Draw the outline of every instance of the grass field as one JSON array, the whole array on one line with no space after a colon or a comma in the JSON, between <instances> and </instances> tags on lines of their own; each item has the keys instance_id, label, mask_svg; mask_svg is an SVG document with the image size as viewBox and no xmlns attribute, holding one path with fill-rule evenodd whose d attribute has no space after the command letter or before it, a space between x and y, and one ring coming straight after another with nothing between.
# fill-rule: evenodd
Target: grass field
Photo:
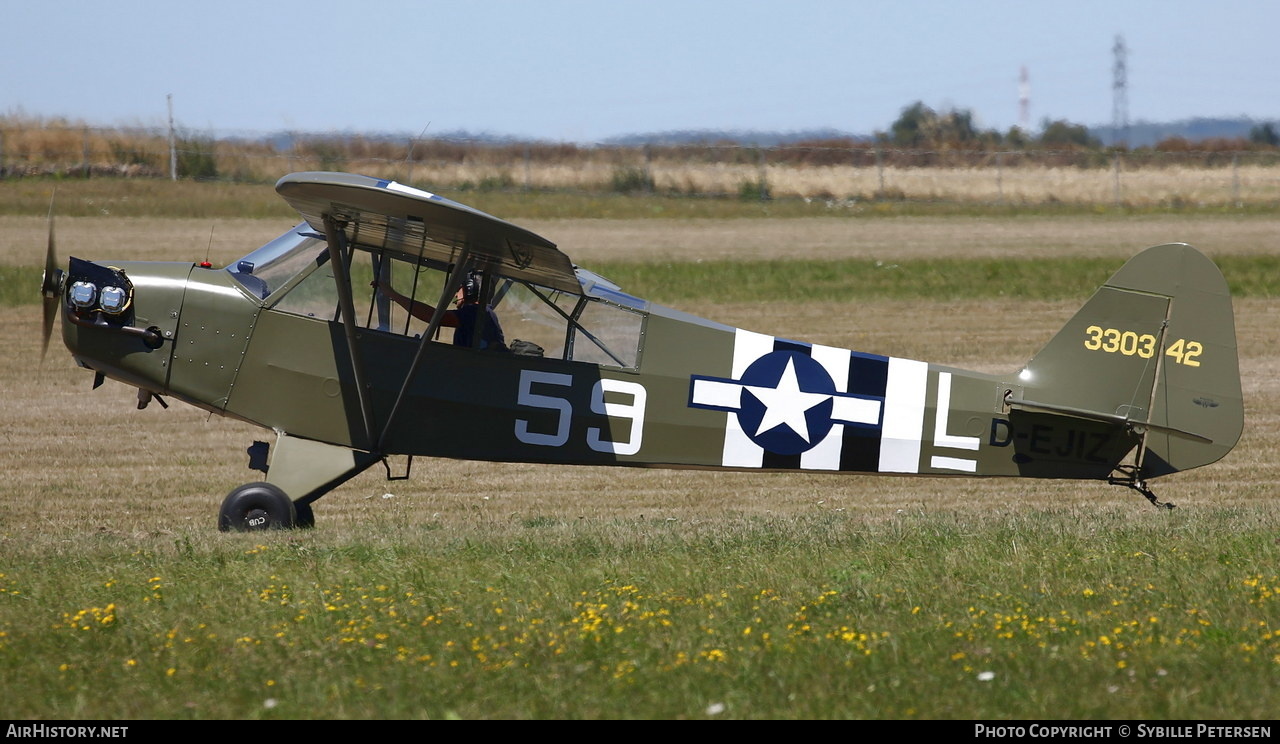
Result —
<instances>
[{"instance_id":1,"label":"grass field","mask_svg":"<svg viewBox=\"0 0 1280 744\"><path fill-rule=\"evenodd\" d=\"M559 242L578 262L611 266L679 308L757 331L987 371L1017 369L1084 301L1055 270L1109 271L1145 245L1186 239L1240 272L1259 274L1235 301L1247 424L1238 448L1215 466L1154 481L1156 492L1180 508L1160 511L1127 491L1096 483L717 473L415 461L411 480L387 482L377 467L318 502L316 530L250 535L216 533L216 506L230 488L252 478L243 448L270 433L183 407L136 409L134 391L113 381L91 392L91 374L74 368L57 341L40 367L39 305L10 301L0 368L5 420L0 507L0 688L9 719L570 718L1271 720L1280 700L1280 516L1275 495L1280 473L1280 308L1268 278L1280 221L1269 216L1074 216L1029 218L941 217L877 219L517 220ZM218 220L209 250L210 220L99 216L58 221L61 255L216 261L223 264L292 224L288 216ZM811 299L804 284L760 280L754 298L695 288L715 280L695 267L734 258L774 275L790 260L801 277L849 261L901 261L954 278L954 289ZM44 247L44 219L29 214L0 218L0 265L6 285L26 282ZM1002 296L1000 276L964 268L1013 259L1043 258L1048 275L1028 299ZM692 291L662 280L669 273L694 278Z\"/></svg>"}]
</instances>

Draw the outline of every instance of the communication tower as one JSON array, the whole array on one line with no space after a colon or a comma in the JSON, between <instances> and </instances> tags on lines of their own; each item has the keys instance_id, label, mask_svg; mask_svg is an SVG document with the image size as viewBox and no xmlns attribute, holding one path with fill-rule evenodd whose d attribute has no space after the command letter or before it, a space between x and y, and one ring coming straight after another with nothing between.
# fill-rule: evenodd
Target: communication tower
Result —
<instances>
[{"instance_id":1,"label":"communication tower","mask_svg":"<svg viewBox=\"0 0 1280 744\"><path fill-rule=\"evenodd\" d=\"M1028 132L1030 124L1030 88L1028 72L1026 66L1022 65L1020 73L1019 90L1019 125L1024 132Z\"/></svg>"},{"instance_id":2,"label":"communication tower","mask_svg":"<svg viewBox=\"0 0 1280 744\"><path fill-rule=\"evenodd\" d=\"M1117 34L1113 47L1113 109L1112 132L1112 146L1118 146L1127 145L1129 133L1129 121L1127 91L1127 77L1126 64L1127 50L1122 36Z\"/></svg>"}]
</instances>

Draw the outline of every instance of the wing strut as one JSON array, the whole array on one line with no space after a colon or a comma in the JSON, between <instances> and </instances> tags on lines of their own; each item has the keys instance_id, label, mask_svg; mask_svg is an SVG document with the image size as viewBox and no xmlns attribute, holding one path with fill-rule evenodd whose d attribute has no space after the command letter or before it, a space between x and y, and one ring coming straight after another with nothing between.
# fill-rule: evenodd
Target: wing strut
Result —
<instances>
[{"instance_id":1,"label":"wing strut","mask_svg":"<svg viewBox=\"0 0 1280 744\"><path fill-rule=\"evenodd\" d=\"M373 439L374 425L372 408L356 337L356 318L352 293L345 259L346 241L345 231L330 214L323 215L326 238L333 272L338 291L341 319L351 360L364 429L364 440L367 446L375 444Z\"/></svg>"},{"instance_id":2,"label":"wing strut","mask_svg":"<svg viewBox=\"0 0 1280 744\"><path fill-rule=\"evenodd\" d=\"M376 443L376 450L381 452L390 429L400 410L408 389L420 366L425 349L440 327L450 299L460 285L466 271L470 256L469 246L464 245L454 264L437 302L434 311L426 329L420 336L419 347L405 376L393 406L387 417L381 433Z\"/></svg>"}]
</instances>

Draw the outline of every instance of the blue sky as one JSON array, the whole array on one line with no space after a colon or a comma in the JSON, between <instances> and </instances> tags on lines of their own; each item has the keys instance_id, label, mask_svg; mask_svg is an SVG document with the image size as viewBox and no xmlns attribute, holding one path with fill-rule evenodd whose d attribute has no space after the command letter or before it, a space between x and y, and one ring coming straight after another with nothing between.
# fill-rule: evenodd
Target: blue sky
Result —
<instances>
[{"instance_id":1,"label":"blue sky","mask_svg":"<svg viewBox=\"0 0 1280 744\"><path fill-rule=\"evenodd\" d=\"M152 1L1 0L5 31L0 50L0 114L63 117L93 125L164 125L169 93L179 127L225 133L358 131L419 134L469 131L584 144L631 133L715 129L791 131L828 127L861 135L887 129L909 103L970 110L981 127L1003 130L1020 123L1019 70L1028 68L1031 129L1048 117L1097 127L1112 122L1114 39L1125 39L1129 121L1242 116L1280 121L1280 3L1273 0L1150 1L1144 0L1003 1L715 0L458 0Z\"/></svg>"}]
</instances>

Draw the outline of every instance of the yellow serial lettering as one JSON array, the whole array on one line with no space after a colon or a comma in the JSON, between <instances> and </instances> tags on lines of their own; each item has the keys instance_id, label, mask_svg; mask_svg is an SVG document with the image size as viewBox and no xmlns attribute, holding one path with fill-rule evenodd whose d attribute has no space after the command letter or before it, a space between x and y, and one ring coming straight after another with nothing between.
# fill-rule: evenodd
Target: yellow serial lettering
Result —
<instances>
[{"instance_id":1,"label":"yellow serial lettering","mask_svg":"<svg viewBox=\"0 0 1280 744\"><path fill-rule=\"evenodd\" d=\"M1155 355L1157 347L1157 338L1151 334L1140 334L1131 330L1123 330L1092 325L1086 328L1084 346L1087 350L1115 353L1149 359ZM1178 339L1163 353L1172 358L1176 363L1194 367L1200 366L1199 356L1203 353L1203 345L1198 341Z\"/></svg>"}]
</instances>

